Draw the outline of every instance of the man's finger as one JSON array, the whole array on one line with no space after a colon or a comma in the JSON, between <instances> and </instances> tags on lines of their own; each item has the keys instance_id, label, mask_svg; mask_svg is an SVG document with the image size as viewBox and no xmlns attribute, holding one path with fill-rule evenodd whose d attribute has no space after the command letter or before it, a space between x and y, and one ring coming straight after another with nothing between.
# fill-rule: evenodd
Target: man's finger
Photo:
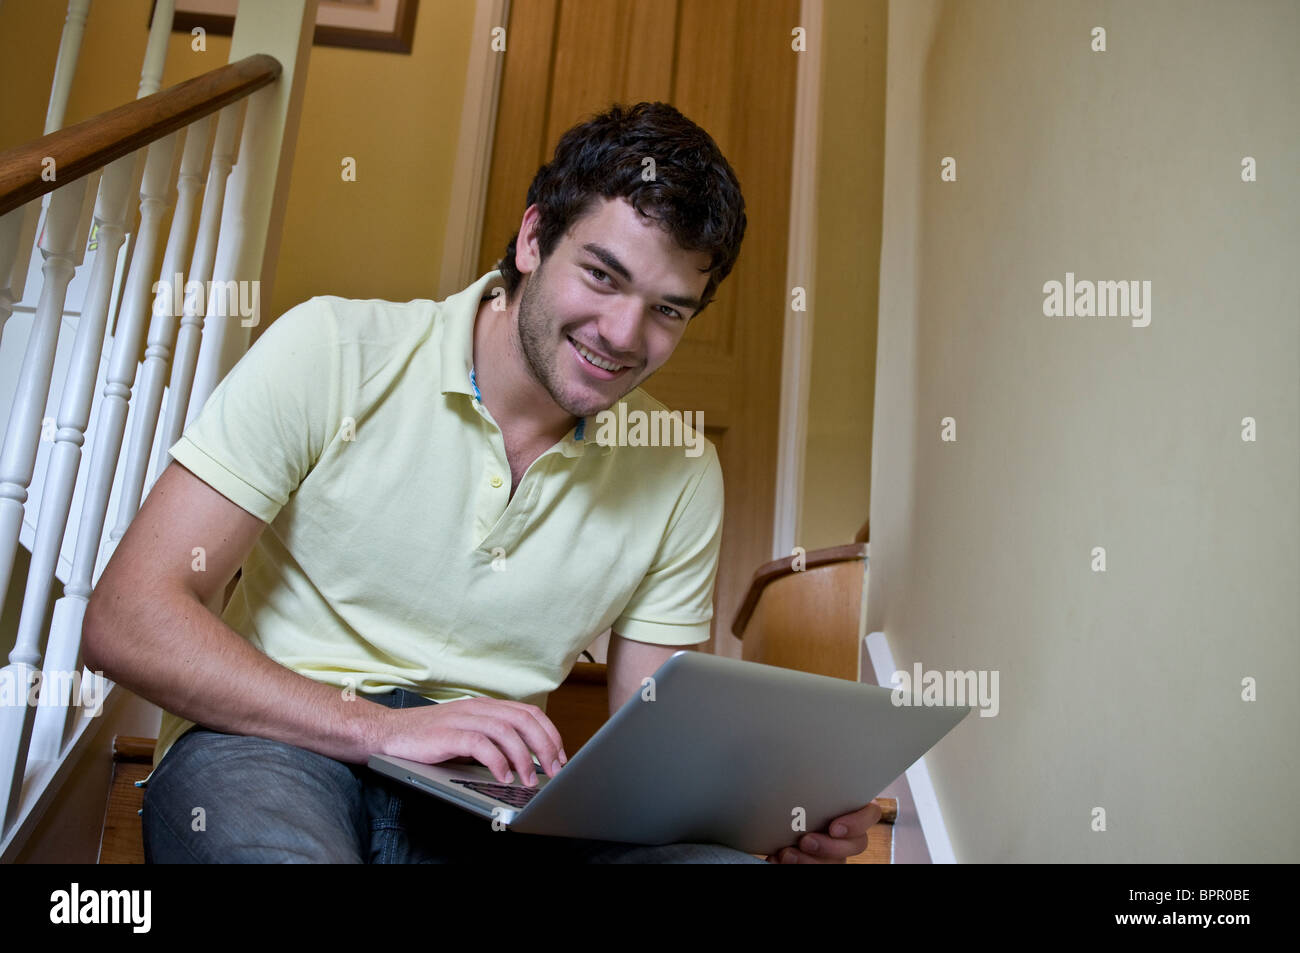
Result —
<instances>
[{"instance_id":1,"label":"man's finger","mask_svg":"<svg viewBox=\"0 0 1300 953\"><path fill-rule=\"evenodd\" d=\"M493 716L478 716L472 725L472 729L481 733L488 738L505 754L519 779L520 783L530 786L536 785L536 772L528 746L517 730L514 724L505 717Z\"/></svg>"},{"instance_id":2,"label":"man's finger","mask_svg":"<svg viewBox=\"0 0 1300 953\"><path fill-rule=\"evenodd\" d=\"M558 762L563 751L563 743L558 731L546 716L533 706L502 700L480 700L488 716L508 721L530 750L528 771L532 769L532 752L537 754L543 771L550 775L553 763ZM520 776L527 776L522 771Z\"/></svg>"},{"instance_id":3,"label":"man's finger","mask_svg":"<svg viewBox=\"0 0 1300 953\"><path fill-rule=\"evenodd\" d=\"M882 815L881 808L874 801L856 811L833 820L829 827L830 836L838 838L853 837L864 835L873 826L880 821Z\"/></svg>"},{"instance_id":4,"label":"man's finger","mask_svg":"<svg viewBox=\"0 0 1300 953\"><path fill-rule=\"evenodd\" d=\"M513 779L508 758L486 735L470 730L464 730L457 733L452 749L459 755L472 758L487 767L498 782L506 784L511 783Z\"/></svg>"},{"instance_id":5,"label":"man's finger","mask_svg":"<svg viewBox=\"0 0 1300 953\"><path fill-rule=\"evenodd\" d=\"M563 740L558 730L550 719L538 706L507 700L493 700L500 704L508 706L524 712L537 723L556 747L558 758L562 764L567 762L567 756L563 749ZM549 774L549 765L545 766ZM537 752L540 756L542 752Z\"/></svg>"}]
</instances>

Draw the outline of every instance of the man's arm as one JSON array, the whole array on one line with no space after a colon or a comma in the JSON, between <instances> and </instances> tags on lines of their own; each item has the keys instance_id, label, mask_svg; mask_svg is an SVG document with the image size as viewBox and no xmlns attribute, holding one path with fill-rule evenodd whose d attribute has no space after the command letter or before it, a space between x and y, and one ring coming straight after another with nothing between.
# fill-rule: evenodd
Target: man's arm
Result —
<instances>
[{"instance_id":1,"label":"man's arm","mask_svg":"<svg viewBox=\"0 0 1300 953\"><path fill-rule=\"evenodd\" d=\"M165 469L129 527L90 597L83 626L83 649L86 665L173 713L219 731L265 737L299 745L311 737L314 750L346 761L364 760L379 731L378 706L353 706L337 689L312 681L274 662L228 626L211 610L267 524L234 504L174 461ZM193 570L200 547L205 570Z\"/></svg>"},{"instance_id":2,"label":"man's arm","mask_svg":"<svg viewBox=\"0 0 1300 953\"><path fill-rule=\"evenodd\" d=\"M643 679L654 674L661 665L677 651L695 649L692 645L678 646L668 646L638 642L624 638L615 632L611 632L607 655L607 671L609 714L614 715L629 698L641 690Z\"/></svg>"},{"instance_id":3,"label":"man's arm","mask_svg":"<svg viewBox=\"0 0 1300 953\"><path fill-rule=\"evenodd\" d=\"M92 593L83 624L84 664L175 714L221 732L258 736L292 744L344 761L363 764L375 751L433 764L457 756L474 757L505 781L512 765L526 782L535 777L530 749L547 765L566 760L558 732L537 706L493 699L476 699L398 711L344 695L339 689L307 678L273 661L210 611L266 525L175 462L164 471L135 517ZM201 546L206 571L191 569Z\"/></svg>"}]
</instances>

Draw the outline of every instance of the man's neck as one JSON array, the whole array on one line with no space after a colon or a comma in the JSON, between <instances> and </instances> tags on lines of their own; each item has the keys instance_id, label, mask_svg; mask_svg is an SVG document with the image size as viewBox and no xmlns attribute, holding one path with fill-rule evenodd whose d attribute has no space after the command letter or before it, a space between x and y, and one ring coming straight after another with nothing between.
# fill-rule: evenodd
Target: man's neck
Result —
<instances>
[{"instance_id":1,"label":"man's neck","mask_svg":"<svg viewBox=\"0 0 1300 953\"><path fill-rule=\"evenodd\" d=\"M473 338L475 376L484 404L510 440L525 445L551 446L576 426L578 419L557 406L548 392L534 377L527 366L517 332L517 300L505 312L492 309L492 297L480 303L476 317Z\"/></svg>"}]
</instances>

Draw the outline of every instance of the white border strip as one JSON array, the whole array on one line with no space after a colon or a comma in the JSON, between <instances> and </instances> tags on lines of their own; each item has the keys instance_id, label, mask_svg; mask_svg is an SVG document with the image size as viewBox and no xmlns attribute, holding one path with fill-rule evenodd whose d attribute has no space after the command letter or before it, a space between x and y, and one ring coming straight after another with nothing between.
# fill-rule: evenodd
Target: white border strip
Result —
<instances>
[{"instance_id":1,"label":"white border strip","mask_svg":"<svg viewBox=\"0 0 1300 953\"><path fill-rule=\"evenodd\" d=\"M490 49L491 29L508 25L509 0L477 0L455 163L451 185L449 208L437 294L439 301L461 290L480 276L476 272L482 232L504 60L504 56Z\"/></svg>"},{"instance_id":2,"label":"white border strip","mask_svg":"<svg viewBox=\"0 0 1300 953\"><path fill-rule=\"evenodd\" d=\"M805 27L806 50L799 54L793 138L791 196L788 242L786 292L773 537L773 559L789 556L795 546L802 495L812 349L812 313L814 294L817 226L816 204L821 102L823 0L802 0L799 25ZM791 312L790 292L796 286L805 287L807 312Z\"/></svg>"},{"instance_id":3,"label":"white border strip","mask_svg":"<svg viewBox=\"0 0 1300 953\"><path fill-rule=\"evenodd\" d=\"M925 841L933 863L956 864L956 860L927 767L922 756L905 773L916 809ZM897 687L892 680L892 674L898 671L884 633L877 631L866 636L865 641L870 660L879 682L882 686L893 689Z\"/></svg>"}]
</instances>

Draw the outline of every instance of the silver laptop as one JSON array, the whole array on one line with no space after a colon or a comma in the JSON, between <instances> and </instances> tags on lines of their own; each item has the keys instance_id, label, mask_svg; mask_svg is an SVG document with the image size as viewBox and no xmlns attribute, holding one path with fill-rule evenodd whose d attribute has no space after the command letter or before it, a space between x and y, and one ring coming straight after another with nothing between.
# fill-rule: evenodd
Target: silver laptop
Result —
<instances>
[{"instance_id":1,"label":"silver laptop","mask_svg":"<svg viewBox=\"0 0 1300 953\"><path fill-rule=\"evenodd\" d=\"M804 832L825 831L833 819L866 805L971 712L970 706L895 707L891 689L692 651L674 653L639 691L551 779L537 771L538 785L500 784L486 767L471 763L424 764L376 754L369 759L370 768L519 832L644 844L715 843L766 855L795 843Z\"/></svg>"}]
</instances>

